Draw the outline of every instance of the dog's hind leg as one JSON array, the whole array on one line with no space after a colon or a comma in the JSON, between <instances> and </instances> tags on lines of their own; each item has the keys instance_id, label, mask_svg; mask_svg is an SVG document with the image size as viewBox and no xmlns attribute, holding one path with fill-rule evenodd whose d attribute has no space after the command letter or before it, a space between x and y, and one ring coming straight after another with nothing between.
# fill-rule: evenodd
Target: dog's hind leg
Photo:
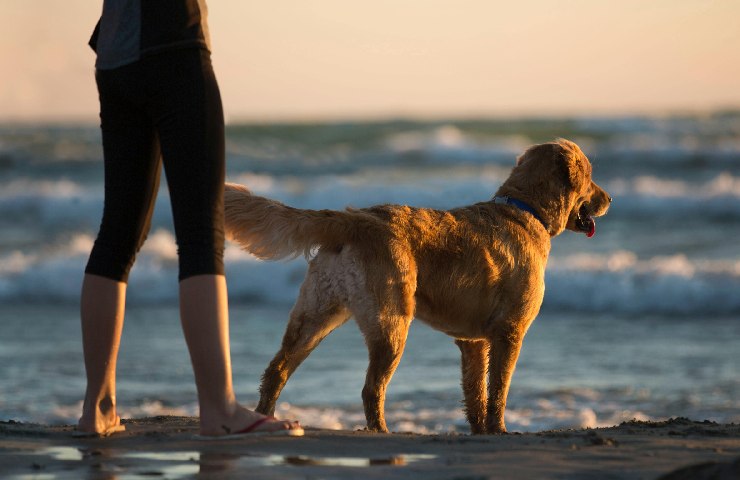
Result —
<instances>
[{"instance_id":1,"label":"dog's hind leg","mask_svg":"<svg viewBox=\"0 0 740 480\"><path fill-rule=\"evenodd\" d=\"M400 361L405 345L412 316L385 316L379 322L377 318L370 319L358 317L358 324L365 338L369 354L369 364L362 396L368 431L388 432L384 416L384 406L387 386L391 379Z\"/></svg>"},{"instance_id":2,"label":"dog's hind leg","mask_svg":"<svg viewBox=\"0 0 740 480\"><path fill-rule=\"evenodd\" d=\"M261 413L268 415L272 415L281 392L289 378L312 351L326 336L349 319L351 313L346 308L335 303L326 303L311 301L306 301L306 285L291 313L290 320L283 338L281 347L263 374L260 389L260 400L256 410Z\"/></svg>"},{"instance_id":3,"label":"dog's hind leg","mask_svg":"<svg viewBox=\"0 0 740 480\"><path fill-rule=\"evenodd\" d=\"M462 384L466 416L473 434L486 434L487 397L487 379L490 344L485 340L458 340L454 341L462 353Z\"/></svg>"}]
</instances>

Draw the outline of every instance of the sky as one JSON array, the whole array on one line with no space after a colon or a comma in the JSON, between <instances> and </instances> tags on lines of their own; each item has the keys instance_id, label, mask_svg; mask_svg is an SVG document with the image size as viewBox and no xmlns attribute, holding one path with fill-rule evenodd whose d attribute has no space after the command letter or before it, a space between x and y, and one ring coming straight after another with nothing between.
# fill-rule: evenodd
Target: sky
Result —
<instances>
[{"instance_id":1,"label":"sky","mask_svg":"<svg viewBox=\"0 0 740 480\"><path fill-rule=\"evenodd\" d=\"M530 115L602 115L705 111L740 108L740 0L371 0L209 0L209 14L214 66L221 88L227 122L357 118ZM0 0L4 23L0 33L0 122L33 121L96 120L98 109L94 73L94 53L85 45L102 8L102 0Z\"/></svg>"}]
</instances>

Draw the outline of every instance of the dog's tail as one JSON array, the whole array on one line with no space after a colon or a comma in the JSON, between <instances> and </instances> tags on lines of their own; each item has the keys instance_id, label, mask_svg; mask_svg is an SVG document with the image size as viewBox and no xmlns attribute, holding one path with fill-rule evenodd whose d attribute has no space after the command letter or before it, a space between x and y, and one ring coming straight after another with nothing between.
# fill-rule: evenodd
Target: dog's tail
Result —
<instances>
[{"instance_id":1,"label":"dog's tail","mask_svg":"<svg viewBox=\"0 0 740 480\"><path fill-rule=\"evenodd\" d=\"M361 212L322 210L309 210L294 208L273 200L254 195L245 187L236 184L226 183L224 199L225 206L225 229L228 238L237 242L245 250L262 259L278 259L298 256L302 254L308 258L316 248L339 248L357 235L364 216Z\"/></svg>"}]
</instances>

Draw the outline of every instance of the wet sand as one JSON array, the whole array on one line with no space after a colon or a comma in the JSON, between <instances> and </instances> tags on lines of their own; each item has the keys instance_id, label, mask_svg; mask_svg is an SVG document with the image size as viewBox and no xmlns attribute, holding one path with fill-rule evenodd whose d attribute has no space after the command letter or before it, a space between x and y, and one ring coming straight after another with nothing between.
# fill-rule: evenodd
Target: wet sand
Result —
<instances>
[{"instance_id":1,"label":"wet sand","mask_svg":"<svg viewBox=\"0 0 740 480\"><path fill-rule=\"evenodd\" d=\"M201 441L193 437L198 431L197 419L186 417L155 417L124 420L128 431L103 439L80 439L71 437L73 426L50 426L0 421L0 478L12 480L41 479L102 479L161 478L242 479L371 478L483 480L488 478L513 479L729 479L740 479L740 425L723 425L679 418L663 422L628 422L611 428L555 431L500 436L424 435L410 433L372 434L367 432L307 429L304 438L258 437L236 440Z\"/></svg>"}]
</instances>

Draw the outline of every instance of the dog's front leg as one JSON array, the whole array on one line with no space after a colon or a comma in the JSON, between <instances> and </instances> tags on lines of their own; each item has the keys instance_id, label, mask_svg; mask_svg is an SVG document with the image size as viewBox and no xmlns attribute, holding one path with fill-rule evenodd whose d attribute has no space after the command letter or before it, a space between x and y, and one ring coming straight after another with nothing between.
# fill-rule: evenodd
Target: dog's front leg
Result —
<instances>
[{"instance_id":1,"label":"dog's front leg","mask_svg":"<svg viewBox=\"0 0 740 480\"><path fill-rule=\"evenodd\" d=\"M473 434L482 434L486 433L487 400L488 396L486 378L488 371L490 344L485 340L458 340L454 341L460 349L462 358L462 385L466 416Z\"/></svg>"},{"instance_id":2,"label":"dog's front leg","mask_svg":"<svg viewBox=\"0 0 740 480\"><path fill-rule=\"evenodd\" d=\"M524 334L517 331L508 331L493 335L491 342L489 373L489 392L487 422L487 432L493 434L501 434L506 432L504 416L509 388L521 347Z\"/></svg>"}]
</instances>

